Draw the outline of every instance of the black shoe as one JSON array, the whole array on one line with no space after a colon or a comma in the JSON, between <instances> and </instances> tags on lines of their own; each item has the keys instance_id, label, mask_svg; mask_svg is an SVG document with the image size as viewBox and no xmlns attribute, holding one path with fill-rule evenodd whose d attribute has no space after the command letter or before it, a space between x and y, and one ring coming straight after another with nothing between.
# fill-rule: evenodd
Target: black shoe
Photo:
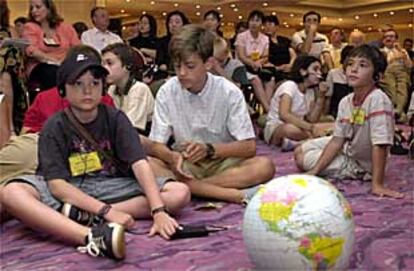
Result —
<instances>
[{"instance_id":1,"label":"black shoe","mask_svg":"<svg viewBox=\"0 0 414 271\"><path fill-rule=\"evenodd\" d=\"M126 251L125 242L125 231L124 227L119 224L115 223L108 223L98 226L92 227L86 239L86 246L82 247L78 247L78 251L82 253L87 253L93 257L104 256L117 260L121 260L125 258Z\"/></svg>"},{"instance_id":2,"label":"black shoe","mask_svg":"<svg viewBox=\"0 0 414 271\"><path fill-rule=\"evenodd\" d=\"M80 209L68 203L64 203L63 208L62 206L61 212L63 215L76 222L82 225L89 227L98 225L103 224L104 220L86 211Z\"/></svg>"},{"instance_id":3,"label":"black shoe","mask_svg":"<svg viewBox=\"0 0 414 271\"><path fill-rule=\"evenodd\" d=\"M396 155L406 155L410 152L409 151L408 149L403 147L400 142L396 142L398 143L393 143L395 144L391 147L390 152L391 154Z\"/></svg>"}]
</instances>

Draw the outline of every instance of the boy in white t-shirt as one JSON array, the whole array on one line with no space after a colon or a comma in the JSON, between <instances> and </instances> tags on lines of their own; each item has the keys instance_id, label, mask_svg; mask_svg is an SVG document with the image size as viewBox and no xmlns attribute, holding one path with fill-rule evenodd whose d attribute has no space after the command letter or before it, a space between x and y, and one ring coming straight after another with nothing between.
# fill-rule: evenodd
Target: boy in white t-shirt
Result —
<instances>
[{"instance_id":1,"label":"boy in white t-shirt","mask_svg":"<svg viewBox=\"0 0 414 271\"><path fill-rule=\"evenodd\" d=\"M348 83L355 91L343 98L340 103L333 137L326 137L307 141L295 149L295 159L298 166L309 174L325 176L337 178L372 179L372 194L397 198L403 197L402 193L390 189L384 186L384 174L389 147L393 142L394 129L393 112L393 105L389 99L376 85L386 68L386 60L382 53L377 49L367 45L363 45L352 50L346 62L346 72Z\"/></svg>"}]
</instances>

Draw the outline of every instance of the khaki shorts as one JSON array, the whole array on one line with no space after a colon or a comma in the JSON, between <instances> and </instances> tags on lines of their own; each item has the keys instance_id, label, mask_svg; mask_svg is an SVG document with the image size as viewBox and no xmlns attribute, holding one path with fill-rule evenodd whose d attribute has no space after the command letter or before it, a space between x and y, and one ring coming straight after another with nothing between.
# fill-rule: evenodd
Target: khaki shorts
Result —
<instances>
[{"instance_id":1,"label":"khaki shorts","mask_svg":"<svg viewBox=\"0 0 414 271\"><path fill-rule=\"evenodd\" d=\"M38 163L37 151L38 143L38 137L39 137L37 133L31 133L18 136L12 136L5 146L0 150L0 186L5 184L3 183L8 180L17 176L34 174L36 170Z\"/></svg>"},{"instance_id":2,"label":"khaki shorts","mask_svg":"<svg viewBox=\"0 0 414 271\"><path fill-rule=\"evenodd\" d=\"M230 168L238 166L245 159L239 158L228 158L224 159L204 159L196 163L191 163L185 160L183 166L184 171L191 173L195 178L199 179L203 179L212 176L216 175Z\"/></svg>"},{"instance_id":3,"label":"khaki shorts","mask_svg":"<svg viewBox=\"0 0 414 271\"><path fill-rule=\"evenodd\" d=\"M271 141L272 136L277 128L282 125L283 125L283 123L279 123L275 124L276 123L271 123L267 122L264 131L264 141L268 144L270 144L270 139Z\"/></svg>"},{"instance_id":4,"label":"khaki shorts","mask_svg":"<svg viewBox=\"0 0 414 271\"><path fill-rule=\"evenodd\" d=\"M321 176L326 177L341 179L351 178L352 179L363 179L366 173L355 161L341 152L334 158L331 162L323 171L319 173ZM306 172L311 169L315 166L321 155L326 145L328 144L332 137L330 136L322 137L308 140L300 146L304 154L303 159L303 168Z\"/></svg>"}]
</instances>

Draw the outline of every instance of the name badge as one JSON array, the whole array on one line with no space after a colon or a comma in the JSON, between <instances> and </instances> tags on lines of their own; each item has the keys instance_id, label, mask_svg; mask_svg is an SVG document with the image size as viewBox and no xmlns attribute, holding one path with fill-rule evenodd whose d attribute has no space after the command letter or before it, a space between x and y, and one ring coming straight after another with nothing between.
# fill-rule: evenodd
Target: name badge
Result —
<instances>
[{"instance_id":1,"label":"name badge","mask_svg":"<svg viewBox=\"0 0 414 271\"><path fill-rule=\"evenodd\" d=\"M94 152L87 153L81 154L75 154L70 156L69 159L69 163L71 172L73 177L79 176L88 173L97 171L102 169L103 167L97 152L96 151Z\"/></svg>"},{"instance_id":2,"label":"name badge","mask_svg":"<svg viewBox=\"0 0 414 271\"><path fill-rule=\"evenodd\" d=\"M359 125L363 125L365 121L365 111L363 109L359 108L353 110L351 119L351 123Z\"/></svg>"}]
</instances>

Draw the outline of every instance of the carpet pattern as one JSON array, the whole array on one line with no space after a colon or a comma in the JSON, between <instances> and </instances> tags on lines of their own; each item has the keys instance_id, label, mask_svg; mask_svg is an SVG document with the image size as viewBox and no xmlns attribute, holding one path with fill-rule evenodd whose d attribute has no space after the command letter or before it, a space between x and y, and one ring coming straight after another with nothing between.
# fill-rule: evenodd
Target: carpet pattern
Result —
<instances>
[{"instance_id":1,"label":"carpet pattern","mask_svg":"<svg viewBox=\"0 0 414 271\"><path fill-rule=\"evenodd\" d=\"M195 270L250 270L254 268L244 248L241 229L243 216L243 207L234 204L218 203L219 209L200 209L207 202L194 199L183 211L178 220L184 224L201 224L229 226L228 230L210 234L210 236L202 238L184 239L169 242L157 237L150 238L145 235L151 225L150 221L137 221L134 234L127 234L127 258L120 263L104 258L94 258L78 253L75 248L68 246L45 235L32 231L15 219L1 225L0 256L0 270L8 271L29 270ZM356 225L356 239L350 264L350 270L414 270L414 161L404 156L392 156L389 161L386 177L386 182L390 187L398 189L407 195L402 200L374 197L369 192L371 184L358 181L332 181L345 196L351 204ZM276 148L271 148L258 141L258 155L264 155L272 158L277 167L276 176L297 172L292 153L282 153Z\"/></svg>"}]
</instances>

